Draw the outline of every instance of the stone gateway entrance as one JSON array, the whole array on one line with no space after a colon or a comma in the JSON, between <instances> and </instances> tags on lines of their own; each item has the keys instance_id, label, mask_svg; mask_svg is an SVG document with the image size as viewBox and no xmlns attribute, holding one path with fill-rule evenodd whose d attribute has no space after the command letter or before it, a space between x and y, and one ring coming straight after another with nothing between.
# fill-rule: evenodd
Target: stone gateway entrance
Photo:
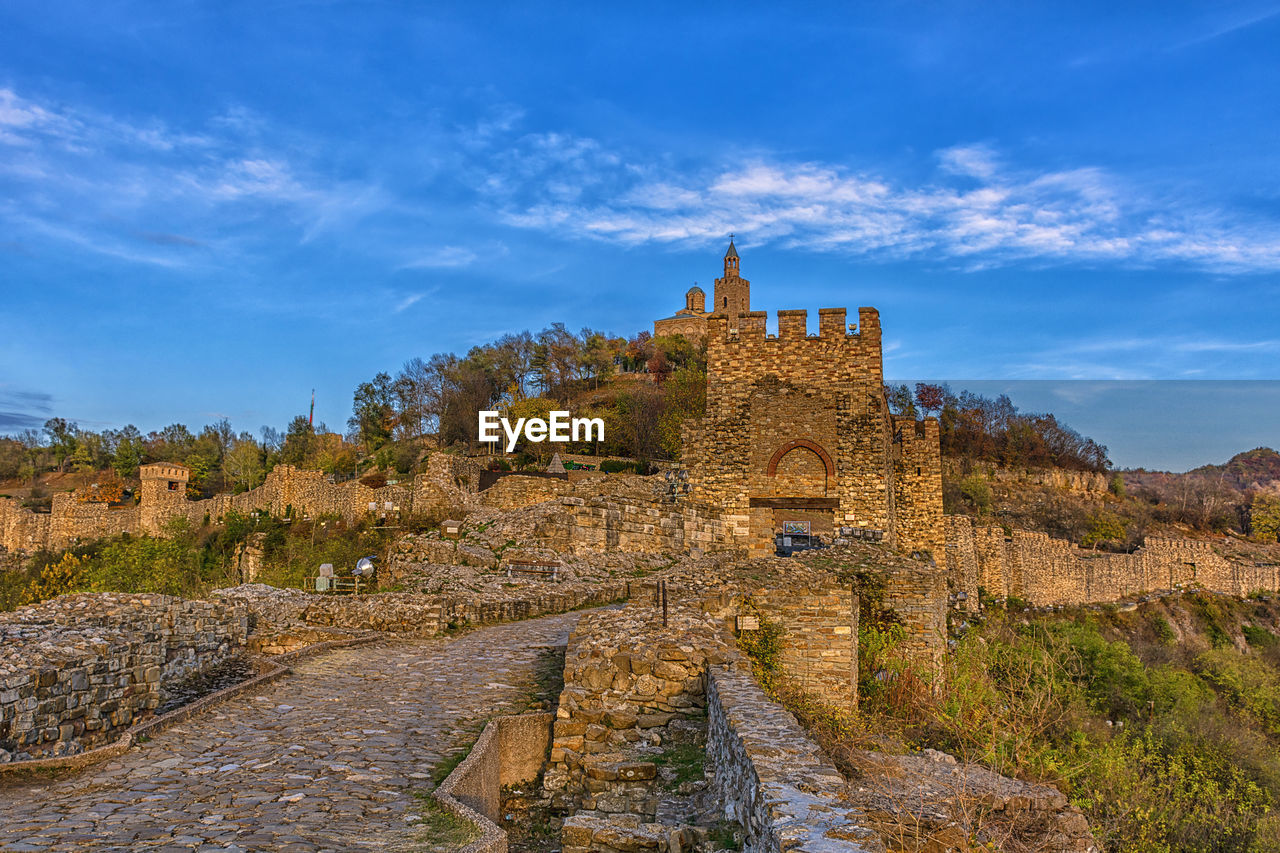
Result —
<instances>
[{"instance_id":1,"label":"stone gateway entrance","mask_svg":"<svg viewBox=\"0 0 1280 853\"><path fill-rule=\"evenodd\" d=\"M682 465L689 472L690 500L723 507L734 543L761 557L773 551L775 537L788 522L808 522L813 533L829 539L841 526L877 532L888 545L943 553L940 446L937 421L891 416L884 394L880 320L875 308L859 307L856 326L849 326L846 308L820 309L817 334L810 334L806 310L778 311L778 334L766 334L766 312L737 310L732 300L706 317L708 376L706 416L684 424Z\"/></svg>"}]
</instances>

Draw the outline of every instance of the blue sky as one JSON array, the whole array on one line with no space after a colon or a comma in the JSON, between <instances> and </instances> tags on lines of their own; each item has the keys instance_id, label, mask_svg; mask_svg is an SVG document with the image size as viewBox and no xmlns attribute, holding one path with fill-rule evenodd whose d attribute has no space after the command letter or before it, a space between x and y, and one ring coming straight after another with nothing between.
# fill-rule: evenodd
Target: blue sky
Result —
<instances>
[{"instance_id":1,"label":"blue sky","mask_svg":"<svg viewBox=\"0 0 1280 853\"><path fill-rule=\"evenodd\" d=\"M133 422L143 429L229 417L238 430L285 424L317 389L317 418L345 424L355 383L416 357L559 321L630 335L680 306L685 288L716 277L728 232L736 233L756 309L876 305L885 329L887 375L1005 380L1274 379L1280 376L1280 114L1280 6L1273 3L1097 3L631 4L48 3L9 2L0 13L0 432L60 415L97 428ZM1163 464L1141 450L1125 464ZM1233 449L1230 420L1214 428Z\"/></svg>"}]
</instances>

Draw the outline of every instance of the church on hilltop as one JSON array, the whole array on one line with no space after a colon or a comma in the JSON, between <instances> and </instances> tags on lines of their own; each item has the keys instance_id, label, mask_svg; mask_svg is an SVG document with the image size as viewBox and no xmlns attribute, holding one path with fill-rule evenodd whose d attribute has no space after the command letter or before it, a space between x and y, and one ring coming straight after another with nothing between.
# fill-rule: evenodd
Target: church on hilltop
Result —
<instances>
[{"instance_id":1,"label":"church on hilltop","mask_svg":"<svg viewBox=\"0 0 1280 853\"><path fill-rule=\"evenodd\" d=\"M724 275L715 281L714 298L708 311L705 292L696 285L687 291L685 297L685 307L679 310L672 316L654 321L654 337L680 334L691 339L704 339L707 333L708 319L715 313L727 314L730 319L730 328L737 329L736 319L742 314L750 311L750 282L740 276L739 257L731 235L731 240L724 259Z\"/></svg>"}]
</instances>

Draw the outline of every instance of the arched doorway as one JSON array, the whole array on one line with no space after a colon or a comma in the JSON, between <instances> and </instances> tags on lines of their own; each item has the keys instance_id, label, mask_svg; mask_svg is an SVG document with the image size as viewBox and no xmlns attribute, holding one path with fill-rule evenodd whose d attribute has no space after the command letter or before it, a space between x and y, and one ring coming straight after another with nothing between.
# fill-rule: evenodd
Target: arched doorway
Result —
<instances>
[{"instance_id":1,"label":"arched doorway","mask_svg":"<svg viewBox=\"0 0 1280 853\"><path fill-rule=\"evenodd\" d=\"M834 512L839 500L831 495L835 485L835 466L830 456L822 446L808 439L795 439L787 442L777 448L770 459L766 471L767 494L752 497L751 506L756 510L768 510L772 516L766 521L780 549L810 545L820 541L829 542L834 532Z\"/></svg>"}]
</instances>

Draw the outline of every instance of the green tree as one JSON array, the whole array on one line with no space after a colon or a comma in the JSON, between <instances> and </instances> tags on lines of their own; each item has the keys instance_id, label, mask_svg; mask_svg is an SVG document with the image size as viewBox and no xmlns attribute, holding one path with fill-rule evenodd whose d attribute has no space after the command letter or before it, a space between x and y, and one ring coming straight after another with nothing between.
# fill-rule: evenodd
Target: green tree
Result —
<instances>
[{"instance_id":1,"label":"green tree","mask_svg":"<svg viewBox=\"0 0 1280 853\"><path fill-rule=\"evenodd\" d=\"M368 452L373 452L391 440L393 429L396 423L395 392L391 378L386 372L380 372L370 381L362 383L354 390L353 413L347 424L359 438Z\"/></svg>"},{"instance_id":2,"label":"green tree","mask_svg":"<svg viewBox=\"0 0 1280 853\"><path fill-rule=\"evenodd\" d=\"M77 428L76 424L59 417L55 417L45 421L44 430L50 440L50 447L60 471L65 469L66 462L73 454L78 444L75 434Z\"/></svg>"},{"instance_id":3,"label":"green tree","mask_svg":"<svg viewBox=\"0 0 1280 853\"><path fill-rule=\"evenodd\" d=\"M138 469L143 460L145 445L140 432L135 425L130 424L111 434L111 441L114 446L112 466L118 475L123 478L131 478L137 475Z\"/></svg>"},{"instance_id":4,"label":"green tree","mask_svg":"<svg viewBox=\"0 0 1280 853\"><path fill-rule=\"evenodd\" d=\"M1103 543L1123 541L1127 533L1128 521L1113 513L1102 511L1090 516L1088 529L1080 543L1084 547L1091 547L1096 548Z\"/></svg>"},{"instance_id":5,"label":"green tree","mask_svg":"<svg viewBox=\"0 0 1280 853\"><path fill-rule=\"evenodd\" d=\"M982 475L975 473L967 476L960 483L961 492L976 509L979 515L984 515L990 512L993 502L992 492L989 483Z\"/></svg>"},{"instance_id":6,"label":"green tree","mask_svg":"<svg viewBox=\"0 0 1280 853\"><path fill-rule=\"evenodd\" d=\"M1126 497L1126 489L1123 476L1117 472L1112 477L1109 482L1109 491L1117 497L1122 498Z\"/></svg>"},{"instance_id":7,"label":"green tree","mask_svg":"<svg viewBox=\"0 0 1280 853\"><path fill-rule=\"evenodd\" d=\"M679 459L682 448L682 427L688 419L703 417L705 413L707 376L704 371L691 364L677 369L666 387L665 406L659 419L659 432L661 447L669 459Z\"/></svg>"},{"instance_id":8,"label":"green tree","mask_svg":"<svg viewBox=\"0 0 1280 853\"><path fill-rule=\"evenodd\" d=\"M1253 537L1261 541L1274 542L1280 539L1280 498L1269 494L1260 493L1255 495L1250 505L1250 529Z\"/></svg>"},{"instance_id":9,"label":"green tree","mask_svg":"<svg viewBox=\"0 0 1280 853\"><path fill-rule=\"evenodd\" d=\"M316 436L307 416L297 415L290 423L282 443L279 453L279 460L284 463L300 467L307 467L313 456L316 446Z\"/></svg>"}]
</instances>

